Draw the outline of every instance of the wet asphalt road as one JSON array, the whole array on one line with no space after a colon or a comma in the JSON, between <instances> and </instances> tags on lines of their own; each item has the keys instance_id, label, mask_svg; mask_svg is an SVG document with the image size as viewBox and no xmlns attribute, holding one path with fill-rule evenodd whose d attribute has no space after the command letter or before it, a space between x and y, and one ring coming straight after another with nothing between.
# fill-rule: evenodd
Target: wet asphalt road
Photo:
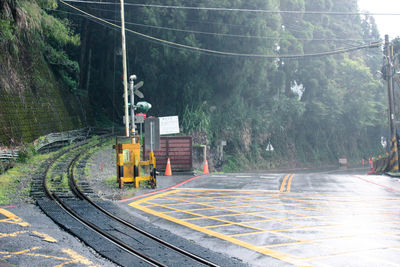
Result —
<instances>
[{"instance_id":1,"label":"wet asphalt road","mask_svg":"<svg viewBox=\"0 0 400 267\"><path fill-rule=\"evenodd\" d=\"M126 201L120 205L128 204L133 212L137 212L152 223L218 252L227 254L253 266L400 266L400 179L383 176L366 176L366 169L356 172L336 171L312 173L211 174L194 179L170 190L130 201Z\"/></svg>"}]
</instances>

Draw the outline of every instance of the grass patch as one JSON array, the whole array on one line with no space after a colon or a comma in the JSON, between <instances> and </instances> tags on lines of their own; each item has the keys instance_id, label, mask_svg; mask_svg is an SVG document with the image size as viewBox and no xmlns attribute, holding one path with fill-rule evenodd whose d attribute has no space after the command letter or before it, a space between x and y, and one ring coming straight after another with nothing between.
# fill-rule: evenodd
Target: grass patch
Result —
<instances>
[{"instance_id":1,"label":"grass patch","mask_svg":"<svg viewBox=\"0 0 400 267\"><path fill-rule=\"evenodd\" d=\"M5 205L16 204L22 202L29 202L31 201L29 197L31 181L31 177L34 172L38 170L40 165L51 157L53 153L47 154L41 154L33 155L30 159L25 159L25 163L16 163L14 168L10 169L6 172L0 175L0 205Z\"/></svg>"},{"instance_id":2,"label":"grass patch","mask_svg":"<svg viewBox=\"0 0 400 267\"><path fill-rule=\"evenodd\" d=\"M103 180L107 187L114 189L119 189L119 184L117 180L117 176L115 175L111 175ZM134 187L134 183L125 183L124 186L124 190L126 190L130 192L136 192L137 190L138 189Z\"/></svg>"},{"instance_id":3,"label":"grass patch","mask_svg":"<svg viewBox=\"0 0 400 267\"><path fill-rule=\"evenodd\" d=\"M108 187L113 188L119 188L119 185L117 180L117 176L116 175L112 175L110 176L105 179L104 178L104 182Z\"/></svg>"},{"instance_id":4,"label":"grass patch","mask_svg":"<svg viewBox=\"0 0 400 267\"><path fill-rule=\"evenodd\" d=\"M40 167L43 163L56 155L56 153L59 153L70 148L70 146L64 147L56 152L44 154L35 154L31 146L27 146L13 168L0 175L0 205L8 205L17 204L23 202L31 202L30 194L31 184L31 178L34 173L38 171ZM60 186L67 187L68 183L67 174L64 174L58 177L62 182ZM89 142L88 146L94 147L99 141L99 137L95 137ZM57 176L56 171L52 168L49 172L49 177L53 176ZM64 155L58 160L64 160L68 155ZM52 190L52 183L48 183L49 186ZM72 149L77 151L78 148Z\"/></svg>"}]
</instances>

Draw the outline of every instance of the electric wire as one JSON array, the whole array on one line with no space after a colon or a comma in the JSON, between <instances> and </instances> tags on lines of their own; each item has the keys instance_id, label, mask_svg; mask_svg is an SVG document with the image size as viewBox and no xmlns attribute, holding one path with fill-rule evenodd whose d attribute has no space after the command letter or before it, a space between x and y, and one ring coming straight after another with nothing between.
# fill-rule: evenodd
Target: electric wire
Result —
<instances>
[{"instance_id":1,"label":"electric wire","mask_svg":"<svg viewBox=\"0 0 400 267\"><path fill-rule=\"evenodd\" d=\"M158 29L175 31L180 32L184 32L197 34L212 35L218 36L238 38L257 39L262 39L283 40L287 40L278 36L260 36L250 35L232 34L213 32L207 32L203 31L191 30L181 29L168 27L152 25L145 24L133 22L125 22L125 24L130 25L145 27ZM332 38L316 39L296 38L296 40L301 41L336 41L340 42L347 41L368 41L368 39L355 38L349 39ZM121 22L118 20L104 19L110 22ZM102 11L106 11L108 10L100 9ZM373 41L373 39L369 39L369 41ZM93 8L88 7L91 9Z\"/></svg>"},{"instance_id":2,"label":"electric wire","mask_svg":"<svg viewBox=\"0 0 400 267\"><path fill-rule=\"evenodd\" d=\"M134 22L125 22L125 24L143 27L159 29L164 30L169 30L173 31L190 33L199 34L221 36L226 37L254 39L261 39L284 40L288 39L277 36L260 36L250 35L236 34L232 34L213 32L209 32L193 30L181 29L162 26L151 25ZM301 41L335 41L339 42L352 41L356 42L367 41L375 41L375 39L350 38L315 38L311 39L303 38L296 38L296 40ZM46 9L47 10L66 13L74 15L78 15L74 13L60 10ZM107 11L116 12L112 10L100 9L96 8L88 7L90 9L100 11ZM106 20L110 22L114 22L118 23L122 22L120 20L104 18ZM288 28L289 31L294 31L290 28ZM87 17L86 15L79 15L82 16ZM218 24L224 24L223 22ZM294 30L295 32L300 30Z\"/></svg>"},{"instance_id":3,"label":"electric wire","mask_svg":"<svg viewBox=\"0 0 400 267\"><path fill-rule=\"evenodd\" d=\"M379 47L382 43L380 41L365 45L349 48L343 48L335 50L324 52L313 53L301 55L269 55L261 54L241 53L222 51L215 50L197 47L182 44L169 41L128 29L125 30L129 32L141 37L164 44L169 45L175 47L184 48L195 51L202 52L219 55L230 56L244 57L257 58L274 59L295 58L314 57L334 55L343 53L362 49L367 48ZM122 27L99 17L93 15L65 2L64 0L59 0L60 2L73 9L97 20L98 20L115 27L120 28Z\"/></svg>"},{"instance_id":4,"label":"electric wire","mask_svg":"<svg viewBox=\"0 0 400 267\"><path fill-rule=\"evenodd\" d=\"M327 11L312 11L290 10L276 10L254 9L228 8L212 7L206 7L184 6L179 6L161 5L151 4L129 3L123 3L127 6L146 7L156 8L177 9L199 10L218 11L223 11L246 12L264 13L275 14L313 14L336 15L373 15L396 16L400 16L400 13L380 13L358 12L349 12ZM63 0L67 2L80 3L92 4L111 5L116 5L120 3L112 2L86 1L82 0Z\"/></svg>"}]
</instances>

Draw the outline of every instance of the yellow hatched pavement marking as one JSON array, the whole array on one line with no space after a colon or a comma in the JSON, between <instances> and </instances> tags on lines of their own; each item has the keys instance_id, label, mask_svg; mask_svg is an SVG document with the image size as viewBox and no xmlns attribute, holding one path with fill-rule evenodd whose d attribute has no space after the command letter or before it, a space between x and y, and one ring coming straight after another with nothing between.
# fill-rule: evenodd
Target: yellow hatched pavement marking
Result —
<instances>
[{"instance_id":1,"label":"yellow hatched pavement marking","mask_svg":"<svg viewBox=\"0 0 400 267\"><path fill-rule=\"evenodd\" d=\"M189 214L197 217L193 218L189 218L177 219L178 220L186 221L190 220L199 219L210 219L222 222L223 224L211 226L203 227L206 228L210 228L222 226L235 225L242 226L244 227L253 229L258 231L259 232L266 232L266 230L246 225L247 224L225 220L218 218L213 217L215 216L207 216L199 214L178 209L175 209L176 212L180 212ZM170 217L167 213L156 212ZM279 233L277 234L286 237L288 236L283 234ZM159 204L158 206L162 207L166 207L166 206ZM143 206L140 207L148 209L147 208ZM132 207L132 203L128 205L131 205ZM217 216L221 216L219 215L214 215ZM267 221L269 220L264 220Z\"/></svg>"},{"instance_id":2,"label":"yellow hatched pavement marking","mask_svg":"<svg viewBox=\"0 0 400 267\"><path fill-rule=\"evenodd\" d=\"M146 198L130 204L130 205L146 212L188 227L193 229L245 247L276 258L272 252L278 252L270 249L277 247L294 244L312 243L318 245L317 241L322 241L347 237L350 238L364 235L363 233L351 235L344 234L339 237L329 237L313 240L301 241L263 246L258 246L236 239L236 237L252 234L273 233L295 240L298 240L284 233L287 231L292 231L304 229L319 229L319 231L330 233L342 225L330 220L326 221L326 217L333 216L349 216L345 214L335 213L326 213L323 208L319 208L299 207L295 209L286 210L268 207L266 211L246 212L242 212L231 209L235 207L259 207L265 209L265 206L244 203L239 201L255 201L268 204L274 199L277 204L294 206L305 204L312 204L321 206L333 203L339 209L345 204L356 205L363 202L358 198L349 198L344 195L339 196L335 195L331 197L327 194L325 198L322 194L318 195L307 196L308 200L302 195L290 192L285 192L285 197L277 192L251 192L251 194L244 194L244 191L225 190L221 193L214 190L197 190L189 189L185 192L186 189L174 189L176 190ZM222 217L238 215L252 215L257 212L286 212L290 211L290 214L302 215L302 217L296 217L292 216L288 218L279 219L257 216L266 219L258 221L277 221L286 223L296 226L292 228L271 230L262 229L245 224L256 221L247 221L242 223L227 221ZM229 235L225 235L212 230L214 227L237 225L253 229L254 231L247 233L241 233ZM156 212L145 207L149 202L155 205L179 212L190 214L196 216L196 218L177 219L167 215L171 211L163 212ZM293 223L286 220L295 219L307 219L310 218L321 218L331 225L323 225L307 226ZM213 209L226 210L237 214L232 214L205 216L194 212L198 210L206 210ZM189 222L196 219L210 219L220 221L222 224L207 226L199 226ZM209 208L188 209L184 210L175 208L172 206L186 204L202 205ZM375 207L371 206L366 209L360 210L360 216L382 214L382 212L371 212ZM283 253L283 257L287 256L299 263L304 264L304 261L314 260L314 258L305 259ZM310 210L321 212L321 214L309 216L306 216L292 211L305 211ZM173 203L164 205L155 203L150 201L156 199L173 200ZM301 202L299 203L281 203L281 198ZM289 179L287 191L290 191L291 178L294 176L288 174L285 180ZM222 202L232 204L229 206L214 206L213 203L220 203ZM207 202L200 202L190 201L199 198L203 199ZM359 251L349 251L345 253L359 253ZM224 199L230 197L239 199L240 200ZM261 248L268 249L266 253L262 252ZM389 201L392 199L382 199L382 202ZM392 212L386 212L383 214L397 214ZM400 247L391 247L390 249L400 249ZM197 194L194 192L204 193L205 195ZM334 258L336 254L327 256ZM378 224L384 224L384 222L375 222Z\"/></svg>"},{"instance_id":3,"label":"yellow hatched pavement marking","mask_svg":"<svg viewBox=\"0 0 400 267\"><path fill-rule=\"evenodd\" d=\"M274 220L278 221L297 226L303 228L313 228L315 227L304 226L300 224L295 224L287 220L289 219L296 219L301 218L306 219L315 218L319 218L323 219L332 216L347 216L346 214L334 213L325 214L308 216L295 211L309 210L322 211L324 209L300 208L302 209L283 210L268 208L273 211L291 213L289 214L303 216L301 217L290 217L283 219L278 219L267 217L266 220ZM308 204L320 204L322 202L316 202L300 200L293 197L283 197L283 198L292 200L305 202ZM244 204L236 201L219 200L219 202L226 202L234 204ZM383 214L381 213L366 213L365 212L361 215L368 215ZM209 197L201 196L201 198L210 198L218 201L218 197ZM251 205L247 204L247 206L265 208L264 206L258 205ZM341 199L347 196L337 196L336 194L335 199ZM337 203L346 203L350 201L334 201ZM222 207L216 206L215 208L223 209L227 209L227 207ZM227 197L232 197L236 195L228 195L224 194ZM214 225L212 226L208 226L208 228L218 227ZM180 205L181 203L176 204L170 204L171 206L176 205ZM195 196L197 195L185 194L188 196ZM255 200L247 196L246 199ZM339 224L335 223L331 225L334 226ZM353 199L350 203L354 203ZM276 197L280 195L277 193ZM356 203L361 202L362 201L357 201ZM184 195L182 192L180 195ZM294 195L292 192L290 195ZM211 204L209 201L207 204ZM316 228L321 226L315 226ZM292 203L288 205L293 205ZM218 217L223 217L223 215ZM229 216L228 214L224 216ZM271 231L276 231L275 229ZM184 200L178 199L184 201ZM284 204L287 205L287 203Z\"/></svg>"},{"instance_id":4,"label":"yellow hatched pavement marking","mask_svg":"<svg viewBox=\"0 0 400 267\"><path fill-rule=\"evenodd\" d=\"M15 252L4 251L0 251L0 255L5 255L3 258L5 259L20 255L46 258L64 261L66 262L56 266L61 267L73 263L78 263L82 265L91 266L96 266L89 260L70 249L62 249L62 251L70 256L70 258L66 257L62 257L43 254L35 253L31 252L42 248L41 246L35 246L31 248ZM47 242L54 243L58 241L56 239L47 234L32 230L32 231L25 230L6 234L7 233L0 233L0 238L9 237L16 237L25 234L30 233L39 237L43 240ZM16 224L27 228L30 224L24 221L19 217L12 213L4 209L0 208L0 213L8 218L0 220L0 222Z\"/></svg>"},{"instance_id":5,"label":"yellow hatched pavement marking","mask_svg":"<svg viewBox=\"0 0 400 267\"><path fill-rule=\"evenodd\" d=\"M50 236L44 233L41 233L36 231L32 231L33 234L40 237L45 241L53 243L57 242L57 240ZM0 233L0 238L7 237L16 237L18 236L26 233L30 233L31 232L26 230L24 231L19 231L12 233L7 234L5 233Z\"/></svg>"},{"instance_id":6,"label":"yellow hatched pavement marking","mask_svg":"<svg viewBox=\"0 0 400 267\"><path fill-rule=\"evenodd\" d=\"M224 223L225 224L203 227L206 228L214 228L219 226L230 225L237 225L249 228L251 228L260 232L273 232L271 231L267 231L267 230L251 226L248 226L246 223L261 221L275 221L284 222L291 225L298 227L302 227L302 225L286 221L279 219L267 217L259 216L256 217L264 218L264 220L257 220L244 222L242 223L238 222L234 222L222 219L221 218L221 217L237 215L244 215L239 213L238 214L216 215L211 216L207 216L189 211L169 207L169 208L175 210L175 212L179 212L186 213L197 217L195 218L186 218L180 219L185 221L192 220L201 218L206 219L211 219L219 221ZM283 233L277 232L274 234L279 235L288 238L296 240L299 240L286 235ZM160 204L154 204L157 206L164 207L162 208L166 208L169 206L167 206ZM169 215L166 213L171 213L169 210L168 212L161 213L164 214ZM220 207L215 207L218 208Z\"/></svg>"},{"instance_id":7,"label":"yellow hatched pavement marking","mask_svg":"<svg viewBox=\"0 0 400 267\"><path fill-rule=\"evenodd\" d=\"M10 233L8 234L4 233L0 233L0 238L7 237L15 237L19 235L27 233L29 231L18 231L16 232Z\"/></svg>"},{"instance_id":8,"label":"yellow hatched pavement marking","mask_svg":"<svg viewBox=\"0 0 400 267\"><path fill-rule=\"evenodd\" d=\"M238 211L231 210L228 208L241 207L256 207L260 208L265 209L265 211L247 212L243 214L248 214L260 212L272 212L276 211L285 212L295 215L304 216L306 216L302 214L298 214L293 211L304 210L313 210L315 209L308 208L296 209L288 210L284 210L268 207L260 205L248 204L243 203L239 201L231 201L223 200L213 197L207 197L201 196L201 198L211 199L214 201L210 202L203 202L199 205L209 206L213 208L223 209L233 211L238 213L242 213ZM221 202L238 204L235 206L226 207L216 206L211 205L209 204L215 203L219 203ZM168 199L172 199L195 204L199 204L198 202L194 202L184 199L169 197L168 198ZM260 201L260 200L252 198L245 198L251 201ZM176 203L172 204L167 204L171 206L176 205L180 205L183 203ZM231 195L228 196L231 197L235 197L237 196ZM268 203L271 201L264 201ZM259 217L263 217L265 216L261 216ZM191 195L194 196L196 195ZM278 203L281 204L283 203ZM285 205L287 204L282 204Z\"/></svg>"},{"instance_id":9,"label":"yellow hatched pavement marking","mask_svg":"<svg viewBox=\"0 0 400 267\"><path fill-rule=\"evenodd\" d=\"M30 253L30 251L38 249L40 249L43 247L33 247L33 248L20 251L16 252L4 252L0 251L0 254L6 255L8 255L3 258L9 258L13 256L23 254L21 255L40 257L52 259L61 260L65 261L70 260L69 258L56 256L47 255L35 253Z\"/></svg>"},{"instance_id":10,"label":"yellow hatched pavement marking","mask_svg":"<svg viewBox=\"0 0 400 267\"><path fill-rule=\"evenodd\" d=\"M40 237L45 241L52 243L54 243L58 241L49 235L44 233L41 233L36 231L32 231L32 233Z\"/></svg>"},{"instance_id":11,"label":"yellow hatched pavement marking","mask_svg":"<svg viewBox=\"0 0 400 267\"><path fill-rule=\"evenodd\" d=\"M238 204L243 205L243 203L239 201L228 200L220 199L219 197L213 196L202 196L201 198L209 199L213 201L207 202L203 202L208 204L211 203L220 202ZM248 196L243 196L229 195L225 195L220 197L234 197L250 201L256 201L260 202L261 201L267 203L276 203L278 202L273 202L269 199L273 199L271 198L267 199L269 200L263 199L257 199L251 198ZM187 196L195 196L197 195L189 194L188 192Z\"/></svg>"},{"instance_id":12,"label":"yellow hatched pavement marking","mask_svg":"<svg viewBox=\"0 0 400 267\"><path fill-rule=\"evenodd\" d=\"M257 217L261 218L259 219L264 219L268 220L275 219L270 217L259 215L255 215L245 212L236 211L225 207L219 207L210 205L202 204L200 205L208 206L210 210L211 209L219 209L235 213L233 214L225 214L210 216L208 217L212 217L216 216L221 217L239 215L251 215ZM182 200L178 198L174 198L172 197L169 199L178 200L179 200L188 204L199 204L196 202L189 201L185 200ZM183 212L190 211L194 211L192 210L184 210L178 209ZM268 210L265 211L268 212Z\"/></svg>"},{"instance_id":13,"label":"yellow hatched pavement marking","mask_svg":"<svg viewBox=\"0 0 400 267\"><path fill-rule=\"evenodd\" d=\"M8 218L0 220L0 222L10 223L19 225L25 227L30 226L30 224L26 222L25 222L20 218L14 214L2 208L0 208L0 213L6 217Z\"/></svg>"},{"instance_id":14,"label":"yellow hatched pavement marking","mask_svg":"<svg viewBox=\"0 0 400 267\"><path fill-rule=\"evenodd\" d=\"M62 253L63 252L67 254L71 257L71 260L69 261L56 266L54 267L62 267L62 266L74 263L77 263L92 267L96 266L91 261L80 255L74 251L70 249L62 249Z\"/></svg>"},{"instance_id":15,"label":"yellow hatched pavement marking","mask_svg":"<svg viewBox=\"0 0 400 267\"><path fill-rule=\"evenodd\" d=\"M266 207L271 211L270 212L285 212L289 214L294 216L297 215L301 217L290 217L286 219L307 218L309 217L292 211L295 211L293 210L286 210L274 209L270 208ZM264 216L260 215L253 215L254 216L261 218L265 220L270 220L283 222L292 225L300 227L304 225L297 224L280 218L267 217L268 213ZM238 211L231 210L226 207L212 206L210 205L211 208L225 210L233 212L240 214L245 214L252 215L251 213L238 212ZM191 213L192 210L184 210L176 209L176 211L179 211L187 213L194 215L200 216L199 214L195 213ZM198 202L191 202L189 201L171 197L170 199L179 200L182 202L187 202L191 204L198 204ZM211 218L216 217L221 217L235 215L233 214L229 214L225 215L221 215L207 216ZM180 205L183 203L177 203L173 204L168 204L169 206L164 206L162 207L167 208L171 209L171 207L170 206L176 205ZM247 206L263 208L267 208L265 207L260 205L245 205ZM225 201L221 200L221 202L234 202L232 201ZM150 202L156 205L162 205L156 203ZM171 211L167 211L169 212L163 212L166 213L171 213ZM202 205L207 205L204 203L202 203ZM235 202L239 204L241 203L239 202ZM267 209L265 212L269 212ZM190 218L186 219L190 221ZM200 197L203 198L207 198L205 197ZM194 219L196 218L191 218Z\"/></svg>"},{"instance_id":16,"label":"yellow hatched pavement marking","mask_svg":"<svg viewBox=\"0 0 400 267\"><path fill-rule=\"evenodd\" d=\"M169 216L169 215L154 211L145 207L141 206L141 204L150 200L177 192L179 190L172 190L174 191L167 192L141 199L135 202L128 204L133 207L141 210L148 213L165 219L201 232L221 239L249 249L263 254L285 262L298 266L310 266L310 265L298 259L298 258L288 254L276 251L263 247L258 246L242 241L230 236L225 235L197 225Z\"/></svg>"},{"instance_id":17,"label":"yellow hatched pavement marking","mask_svg":"<svg viewBox=\"0 0 400 267\"><path fill-rule=\"evenodd\" d=\"M3 257L4 259L9 258L11 258L13 256L22 254L26 255L29 252L35 250L43 248L39 246L35 246L37 247L32 247L32 248L19 251L15 252L0 252L0 254L9 254Z\"/></svg>"},{"instance_id":18,"label":"yellow hatched pavement marking","mask_svg":"<svg viewBox=\"0 0 400 267\"><path fill-rule=\"evenodd\" d=\"M68 257L63 257L44 254L37 253L33 253L34 250L42 249L42 247L38 246L36 246L31 248L15 252L7 252L0 251L0 254L5 255L7 255L2 258L7 259L5 258L10 258L14 256L21 255L51 259L63 261L65 262L58 265L54 267L60 267L73 263L79 263L80 265L84 265L93 267L97 265L95 265L89 260L70 249L62 249L62 252L67 254L70 256Z\"/></svg>"}]
</instances>

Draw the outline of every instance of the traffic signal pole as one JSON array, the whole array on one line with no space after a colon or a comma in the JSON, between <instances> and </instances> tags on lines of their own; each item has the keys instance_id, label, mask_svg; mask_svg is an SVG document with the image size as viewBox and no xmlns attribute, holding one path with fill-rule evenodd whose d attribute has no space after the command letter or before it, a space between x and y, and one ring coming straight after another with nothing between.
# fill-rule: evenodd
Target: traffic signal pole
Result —
<instances>
[{"instance_id":1,"label":"traffic signal pole","mask_svg":"<svg viewBox=\"0 0 400 267\"><path fill-rule=\"evenodd\" d=\"M395 122L396 122L395 117L394 99L393 80L393 72L392 68L393 56L393 45L390 44L388 35L385 35L385 53L386 73L387 89L389 109L389 123L391 135L390 149L389 162L390 166L389 167L390 171L399 172L399 161L397 141L396 127Z\"/></svg>"},{"instance_id":2,"label":"traffic signal pole","mask_svg":"<svg viewBox=\"0 0 400 267\"><path fill-rule=\"evenodd\" d=\"M124 0L120 0L121 10L121 33L122 53L123 74L124 98L125 118L125 133L126 137L129 137L129 120L128 97L128 90L127 73L127 69L126 48L125 29L124 8Z\"/></svg>"}]
</instances>

